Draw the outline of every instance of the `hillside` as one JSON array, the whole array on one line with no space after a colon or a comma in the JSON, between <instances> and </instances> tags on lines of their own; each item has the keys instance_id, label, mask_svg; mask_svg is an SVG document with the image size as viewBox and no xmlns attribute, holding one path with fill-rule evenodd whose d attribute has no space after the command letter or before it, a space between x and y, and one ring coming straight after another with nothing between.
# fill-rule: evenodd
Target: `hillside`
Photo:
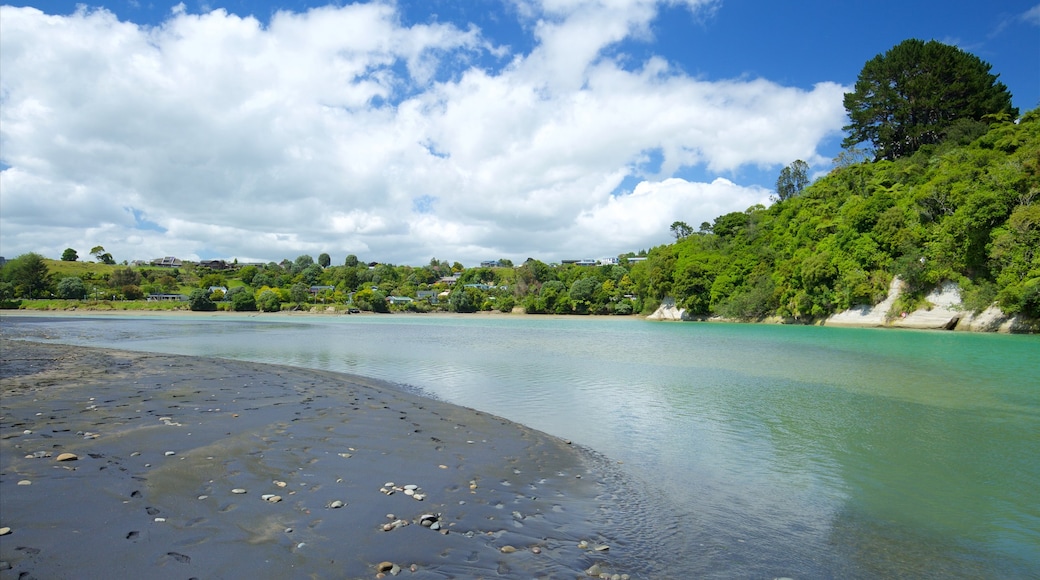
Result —
<instances>
[{"instance_id":1,"label":"hillside","mask_svg":"<svg viewBox=\"0 0 1040 580\"><path fill-rule=\"evenodd\" d=\"M692 316L756 320L774 316L793 321L812 322L857 305L874 305L885 299L894 275L906 283L891 311L912 311L923 304L927 293L947 281L958 284L965 309L978 312L995 303L1006 314L1040 319L1040 112L1033 109L1016 122L960 122L949 130L943 143L923 146L911 156L892 160L842 164L798 194L771 205L723 215L672 244L651 249L647 260L633 267L631 275L643 295L660 300L670 296Z\"/></svg>"}]
</instances>

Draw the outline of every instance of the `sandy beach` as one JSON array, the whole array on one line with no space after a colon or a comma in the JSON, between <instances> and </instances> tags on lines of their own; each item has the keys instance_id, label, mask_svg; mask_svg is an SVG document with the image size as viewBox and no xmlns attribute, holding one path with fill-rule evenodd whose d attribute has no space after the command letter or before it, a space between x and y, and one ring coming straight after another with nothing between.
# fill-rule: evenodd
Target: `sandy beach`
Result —
<instances>
[{"instance_id":1,"label":"sandy beach","mask_svg":"<svg viewBox=\"0 0 1040 580\"><path fill-rule=\"evenodd\" d=\"M392 385L353 376L261 364L1 340L0 357L0 578L492 578L658 577L653 549L639 543L640 530L622 525L626 484L605 459L561 440L490 415L423 397Z\"/></svg>"}]
</instances>

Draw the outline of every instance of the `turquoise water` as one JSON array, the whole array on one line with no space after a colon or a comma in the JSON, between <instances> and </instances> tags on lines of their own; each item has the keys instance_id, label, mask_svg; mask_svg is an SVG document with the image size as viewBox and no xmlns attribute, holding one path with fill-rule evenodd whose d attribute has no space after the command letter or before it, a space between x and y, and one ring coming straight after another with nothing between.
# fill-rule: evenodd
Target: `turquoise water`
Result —
<instances>
[{"instance_id":1,"label":"turquoise water","mask_svg":"<svg viewBox=\"0 0 1040 580\"><path fill-rule=\"evenodd\" d=\"M213 356L292 365L373 376L418 389L434 397L490 412L582 444L615 460L662 508L645 515L660 519L661 543L674 548L670 567L706 577L955 577L1040 577L1040 337L1028 336L728 324L652 323L636 319L382 316L227 318L3 318L0 328L5 336L170 353Z\"/></svg>"}]
</instances>

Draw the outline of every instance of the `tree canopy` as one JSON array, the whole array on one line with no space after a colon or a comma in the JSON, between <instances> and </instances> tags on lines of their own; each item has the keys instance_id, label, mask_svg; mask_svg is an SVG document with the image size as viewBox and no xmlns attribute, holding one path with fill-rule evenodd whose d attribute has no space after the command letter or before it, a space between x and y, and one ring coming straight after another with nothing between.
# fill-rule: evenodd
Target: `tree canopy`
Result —
<instances>
[{"instance_id":1,"label":"tree canopy","mask_svg":"<svg viewBox=\"0 0 1040 580\"><path fill-rule=\"evenodd\" d=\"M853 92L845 94L843 102L852 123L843 128L849 133L842 146L851 147L863 142L871 142L875 150L876 159L892 160L912 154L923 145L938 143L945 139L947 131L959 120L981 121L988 116L1011 118L1018 116L1018 110L1011 105L1011 95L1006 86L990 73L991 65L958 48L938 42L908 39L867 62L858 76Z\"/></svg>"}]
</instances>

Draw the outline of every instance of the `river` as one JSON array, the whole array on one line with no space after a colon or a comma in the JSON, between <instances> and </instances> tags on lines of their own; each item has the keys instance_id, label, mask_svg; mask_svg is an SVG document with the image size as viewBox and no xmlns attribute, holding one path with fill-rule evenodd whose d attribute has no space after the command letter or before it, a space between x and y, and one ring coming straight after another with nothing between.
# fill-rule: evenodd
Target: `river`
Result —
<instances>
[{"instance_id":1,"label":"river","mask_svg":"<svg viewBox=\"0 0 1040 580\"><path fill-rule=\"evenodd\" d=\"M675 553L669 569L716 578L1040 577L1040 336L703 323L655 323L633 318L442 316L209 316L3 317L0 332L7 337L166 353L222 357L345 372L388 380L439 399L493 413L581 444L613 460L665 512L653 512Z\"/></svg>"}]
</instances>

